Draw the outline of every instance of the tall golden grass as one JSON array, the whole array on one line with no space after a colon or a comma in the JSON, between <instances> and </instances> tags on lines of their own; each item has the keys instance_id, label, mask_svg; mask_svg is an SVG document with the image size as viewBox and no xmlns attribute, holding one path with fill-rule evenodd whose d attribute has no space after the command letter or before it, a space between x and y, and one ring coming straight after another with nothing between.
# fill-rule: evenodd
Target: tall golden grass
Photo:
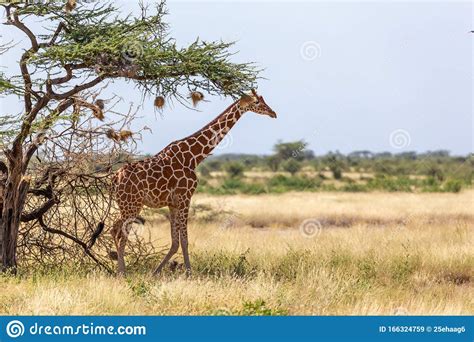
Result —
<instances>
[{"instance_id":1,"label":"tall golden grass","mask_svg":"<svg viewBox=\"0 0 474 342\"><path fill-rule=\"evenodd\" d=\"M191 259L194 274L188 279L178 265L176 271L168 270L158 280L148 276L153 265L144 265L139 269L130 269L126 278L117 278L99 273L86 273L76 269L30 271L16 277L0 275L0 314L113 314L204 315L240 314L311 315L474 314L474 190L455 194L360 193L289 193L278 195L240 196L195 196L194 208L207 208L193 214L189 226ZM162 217L148 214L149 222L145 227L136 227L138 234L150 233L159 245L169 244L169 225Z\"/></svg>"}]
</instances>

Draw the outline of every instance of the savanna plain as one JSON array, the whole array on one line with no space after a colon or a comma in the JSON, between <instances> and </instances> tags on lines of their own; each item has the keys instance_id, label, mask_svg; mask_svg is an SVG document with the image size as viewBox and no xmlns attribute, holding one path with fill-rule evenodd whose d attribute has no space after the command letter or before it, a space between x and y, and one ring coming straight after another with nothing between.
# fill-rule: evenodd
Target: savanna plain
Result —
<instances>
[{"instance_id":1,"label":"savanna plain","mask_svg":"<svg viewBox=\"0 0 474 342\"><path fill-rule=\"evenodd\" d=\"M157 279L149 274L160 260L152 260L141 266L130 265L126 277L116 277L100 272L83 271L72 264L70 268L29 270L16 276L0 275L0 315L80 315L84 314L115 315L350 315L417 315L474 314L474 190L467 189L457 193L409 193L387 192L351 193L341 192L287 192L279 194L245 195L217 195L198 193L193 199L193 207L189 224L190 247L193 275L186 277L181 265L181 256ZM147 235L164 251L170 242L168 221L159 211L145 211L146 225L134 227L136 235Z\"/></svg>"}]
</instances>

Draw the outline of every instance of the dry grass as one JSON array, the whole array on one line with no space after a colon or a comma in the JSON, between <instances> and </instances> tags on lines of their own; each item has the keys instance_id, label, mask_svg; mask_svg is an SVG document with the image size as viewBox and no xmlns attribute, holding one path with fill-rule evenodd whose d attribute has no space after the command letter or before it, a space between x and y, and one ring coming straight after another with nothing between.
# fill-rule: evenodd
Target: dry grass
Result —
<instances>
[{"instance_id":1,"label":"dry grass","mask_svg":"<svg viewBox=\"0 0 474 342\"><path fill-rule=\"evenodd\" d=\"M131 271L127 278L119 279L100 274L84 274L71 270L44 272L31 272L20 277L0 276L0 314L283 314L349 315L384 314L474 314L474 215L473 190L459 194L313 193L290 193L282 195L213 197L200 195L195 198L195 204L213 207L215 212L195 215L190 224L191 252L194 274L189 280L185 278L182 271L168 272L160 279L151 279L145 269L150 270L150 265ZM169 227L163 220L153 220L152 234L163 244L169 243ZM298 226L306 219L317 219L322 227L312 238L302 234ZM217 211L226 211L224 216Z\"/></svg>"}]
</instances>

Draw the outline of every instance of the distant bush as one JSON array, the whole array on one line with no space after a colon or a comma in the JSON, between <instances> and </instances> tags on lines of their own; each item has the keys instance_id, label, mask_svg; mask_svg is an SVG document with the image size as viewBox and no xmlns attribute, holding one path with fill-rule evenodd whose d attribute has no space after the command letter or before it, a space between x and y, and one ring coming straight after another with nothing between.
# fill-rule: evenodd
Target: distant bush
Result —
<instances>
[{"instance_id":1,"label":"distant bush","mask_svg":"<svg viewBox=\"0 0 474 342\"><path fill-rule=\"evenodd\" d=\"M225 179L221 187L225 192L230 192L232 193L237 192L244 187L244 183L238 178L227 178L229 179Z\"/></svg>"},{"instance_id":2,"label":"distant bush","mask_svg":"<svg viewBox=\"0 0 474 342\"><path fill-rule=\"evenodd\" d=\"M289 142L278 142L274 147L275 156L276 156L282 160L297 159L295 160L302 161L308 156L311 160L314 155L311 151L305 150L308 144L302 140L297 141Z\"/></svg>"},{"instance_id":3,"label":"distant bush","mask_svg":"<svg viewBox=\"0 0 474 342\"><path fill-rule=\"evenodd\" d=\"M459 192L465 187L471 187L474 173L474 159L470 157L452 157L443 151L420 154L409 152L400 154L360 152L344 155L338 152L331 152L323 156L306 157L304 144L280 143L274 154L269 156L247 155L248 154L216 156L202 164L198 170L203 179L211 180L211 172L218 169L226 171L226 177L214 177L211 182L199 184L198 191L213 194L247 194L280 193L290 191L338 191L357 192L378 191L401 192ZM267 178L268 172L254 177L243 178L245 171L252 169L253 173L269 169L274 172L281 170L289 172L292 176L277 175ZM297 174L302 168L315 170L312 175L307 173L301 175ZM348 177L349 172L359 172L359 177ZM330 177L327 173L328 169L332 173ZM334 183L333 178L339 181Z\"/></svg>"},{"instance_id":4,"label":"distant bush","mask_svg":"<svg viewBox=\"0 0 474 342\"><path fill-rule=\"evenodd\" d=\"M270 170L274 172L278 171L279 167L281 163L281 160L279 156L271 155L273 156L270 156L266 157L265 161Z\"/></svg>"},{"instance_id":5,"label":"distant bush","mask_svg":"<svg viewBox=\"0 0 474 342\"><path fill-rule=\"evenodd\" d=\"M414 179L402 176L397 177L382 175L378 175L374 178L369 178L364 182L357 182L344 177L344 183L340 185L329 183L325 183L320 177L294 176L277 175L268 179L264 182L258 182L244 181L240 178L233 177L224 179L218 186L211 186L206 179L202 179L199 184L198 191L201 192L219 195L230 194L247 194L282 193L290 191L327 191L360 192L377 191L400 192L451 192L456 193L461 191L465 184L462 180L456 179L450 179L443 183L439 182L435 177L428 177L424 179Z\"/></svg>"},{"instance_id":6,"label":"distant bush","mask_svg":"<svg viewBox=\"0 0 474 342\"><path fill-rule=\"evenodd\" d=\"M368 188L375 190L381 190L393 192L402 191L408 192L412 192L412 186L416 185L416 180L412 180L407 177L391 177L383 175L378 175L374 178L369 180L367 183Z\"/></svg>"},{"instance_id":7,"label":"distant bush","mask_svg":"<svg viewBox=\"0 0 474 342\"><path fill-rule=\"evenodd\" d=\"M317 189L320 185L322 183L318 180L306 177L287 177L283 175L278 175L272 178L267 182L270 192L300 191L308 191Z\"/></svg>"},{"instance_id":8,"label":"distant bush","mask_svg":"<svg viewBox=\"0 0 474 342\"><path fill-rule=\"evenodd\" d=\"M255 195L259 194L268 193L268 188L261 184L255 183L248 183L250 184L245 184L241 190L243 194Z\"/></svg>"},{"instance_id":9,"label":"distant bush","mask_svg":"<svg viewBox=\"0 0 474 342\"><path fill-rule=\"evenodd\" d=\"M422 180L420 184L420 188L422 192L440 192L442 191L441 187L441 183L434 177L430 176Z\"/></svg>"},{"instance_id":10,"label":"distant bush","mask_svg":"<svg viewBox=\"0 0 474 342\"><path fill-rule=\"evenodd\" d=\"M438 180L439 181L444 181L445 177L444 173L443 172L439 166L434 165L430 165L430 166L427 171L427 175L432 177Z\"/></svg>"},{"instance_id":11,"label":"distant bush","mask_svg":"<svg viewBox=\"0 0 474 342\"><path fill-rule=\"evenodd\" d=\"M460 192L462 188L462 182L459 180L455 179L451 179L447 181L446 181L443 186L443 190L447 192L451 192L456 193Z\"/></svg>"},{"instance_id":12,"label":"distant bush","mask_svg":"<svg viewBox=\"0 0 474 342\"><path fill-rule=\"evenodd\" d=\"M283 163L283 169L287 172L288 172L293 176L300 170L302 166L301 163L294 159L290 159Z\"/></svg>"},{"instance_id":13,"label":"distant bush","mask_svg":"<svg viewBox=\"0 0 474 342\"><path fill-rule=\"evenodd\" d=\"M338 180L342 178L342 170L340 166L336 164L332 164L330 167L331 173L332 171L333 178Z\"/></svg>"},{"instance_id":14,"label":"distant bush","mask_svg":"<svg viewBox=\"0 0 474 342\"><path fill-rule=\"evenodd\" d=\"M363 184L351 183L347 184L346 184L339 190L346 192L365 192L369 190L367 186Z\"/></svg>"},{"instance_id":15,"label":"distant bush","mask_svg":"<svg viewBox=\"0 0 474 342\"><path fill-rule=\"evenodd\" d=\"M243 176L245 168L243 164L239 162L229 162L228 164L227 162L225 169L229 176L233 178L237 178Z\"/></svg>"}]
</instances>

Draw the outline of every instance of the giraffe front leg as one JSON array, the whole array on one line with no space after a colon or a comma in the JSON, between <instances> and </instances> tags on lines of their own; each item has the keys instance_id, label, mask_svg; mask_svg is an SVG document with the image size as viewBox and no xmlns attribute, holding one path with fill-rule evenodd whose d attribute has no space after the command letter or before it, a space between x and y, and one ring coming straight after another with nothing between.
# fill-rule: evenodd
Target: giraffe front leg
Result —
<instances>
[{"instance_id":1,"label":"giraffe front leg","mask_svg":"<svg viewBox=\"0 0 474 342\"><path fill-rule=\"evenodd\" d=\"M191 275L191 268L188 250L187 226L184 226L184 227L180 229L180 242L183 254L184 261L186 270L186 275L189 276Z\"/></svg>"},{"instance_id":2,"label":"giraffe front leg","mask_svg":"<svg viewBox=\"0 0 474 342\"><path fill-rule=\"evenodd\" d=\"M125 257L125 249L128 238L128 235L124 234L122 234L122 235L116 244L117 246L117 254L118 270L118 274L119 276L123 276L125 275L125 271L126 269L124 255Z\"/></svg>"},{"instance_id":3,"label":"giraffe front leg","mask_svg":"<svg viewBox=\"0 0 474 342\"><path fill-rule=\"evenodd\" d=\"M177 215L176 219L178 227L181 248L182 248L183 257L186 270L186 275L189 276L191 275L191 268L189 255L188 250L188 244L187 225L189 210L189 206L185 206L184 208L180 209Z\"/></svg>"}]
</instances>

